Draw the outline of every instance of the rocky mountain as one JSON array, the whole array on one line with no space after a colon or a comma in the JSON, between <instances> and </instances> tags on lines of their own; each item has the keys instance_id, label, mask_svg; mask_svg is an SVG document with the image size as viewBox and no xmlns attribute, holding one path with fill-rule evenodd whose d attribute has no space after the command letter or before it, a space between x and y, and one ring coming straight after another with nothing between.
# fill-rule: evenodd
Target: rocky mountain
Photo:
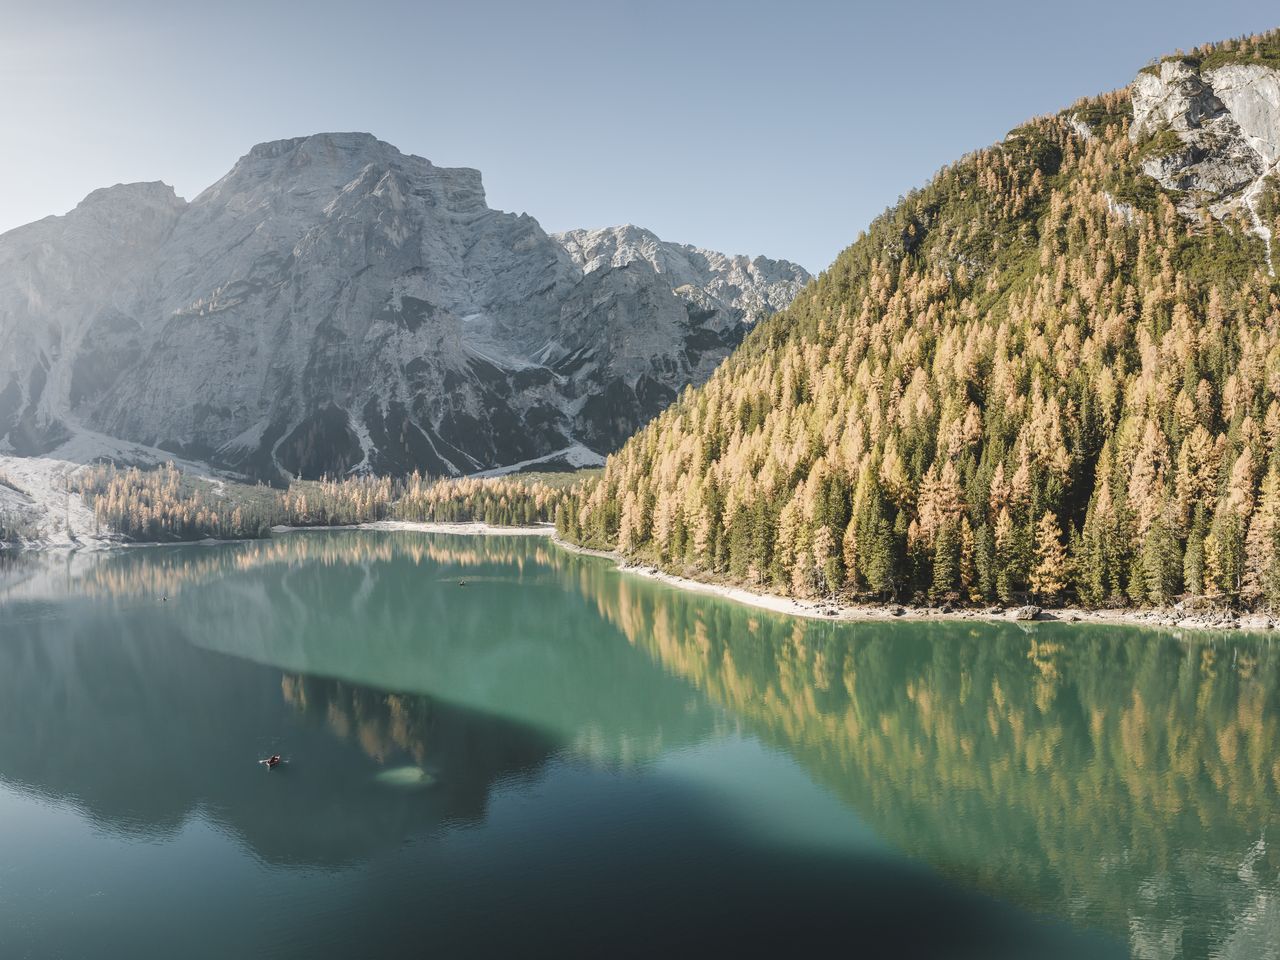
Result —
<instances>
[{"instance_id":1,"label":"rocky mountain","mask_svg":"<svg viewBox=\"0 0 1280 960\"><path fill-rule=\"evenodd\" d=\"M698 310L722 310L728 322L752 325L788 305L810 279L806 271L792 263L760 257L732 256L687 245L663 241L650 231L630 225L594 230L576 230L554 235L584 272L621 268L638 261L647 263L670 284L678 296Z\"/></svg>"},{"instance_id":2,"label":"rocky mountain","mask_svg":"<svg viewBox=\"0 0 1280 960\"><path fill-rule=\"evenodd\" d=\"M461 474L530 463L578 465L595 462L675 398L686 384L702 382L756 320L789 301L809 277L794 264L726 256L672 245L630 226L600 233L638 239L660 256L582 254L601 245L592 234L550 237L533 218L489 209L477 170L440 168L365 134L344 132L258 144L224 177L187 204L163 184L129 184L96 191L64 217L51 217L0 236L0 452L50 452L82 428L143 443L267 480L359 470Z\"/></svg>"},{"instance_id":3,"label":"rocky mountain","mask_svg":"<svg viewBox=\"0 0 1280 960\"><path fill-rule=\"evenodd\" d=\"M1135 143L1149 138L1153 141L1141 169L1175 194L1184 214L1203 206L1218 218L1242 208L1252 221L1255 231L1266 241L1268 264L1271 268L1270 231L1259 212L1259 201L1267 179L1280 165L1280 72L1259 62L1233 62L1204 66L1195 58L1175 57L1139 74L1131 88L1133 121L1128 134Z\"/></svg>"}]
</instances>

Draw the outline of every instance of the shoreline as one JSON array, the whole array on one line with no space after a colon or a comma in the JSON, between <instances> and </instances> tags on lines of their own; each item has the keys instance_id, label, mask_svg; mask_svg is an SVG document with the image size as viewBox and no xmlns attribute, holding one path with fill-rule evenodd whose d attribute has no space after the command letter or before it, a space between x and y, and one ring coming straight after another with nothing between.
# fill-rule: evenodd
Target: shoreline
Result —
<instances>
[{"instance_id":1,"label":"shoreline","mask_svg":"<svg viewBox=\"0 0 1280 960\"><path fill-rule=\"evenodd\" d=\"M402 531L456 535L489 536L546 536L554 539L555 528L552 524L529 526L505 526L488 524L480 521L426 522L391 520L382 520L355 524L318 526L295 526L281 525L271 528L271 534L316 531L355 530Z\"/></svg>"},{"instance_id":2,"label":"shoreline","mask_svg":"<svg viewBox=\"0 0 1280 960\"><path fill-rule=\"evenodd\" d=\"M473 536L545 536L554 539L554 525L520 526L491 525L479 521L427 522L386 520L342 525L278 525L269 529L272 535L303 532L365 530L380 531L402 531ZM27 553L51 554L93 553L107 551L189 546L214 546L228 544L261 542L272 537L217 538L207 537L195 540L133 541L105 535L96 537L78 538L74 541L29 540L17 542L0 542L0 551L14 554Z\"/></svg>"},{"instance_id":3,"label":"shoreline","mask_svg":"<svg viewBox=\"0 0 1280 960\"><path fill-rule=\"evenodd\" d=\"M651 565L631 563L615 552L582 547L552 535L552 543L569 552L611 560L619 571L659 582L671 587L714 596L749 606L787 615L828 622L867 623L906 621L964 622L1067 623L1210 631L1238 630L1259 633L1273 629L1278 625L1269 615L1258 613L1230 614L1218 611L1182 611L1175 608L1124 608L1093 610L1081 607L1041 608L1030 605L975 608L962 607L945 610L939 607L921 607L892 603L865 604L823 600L803 600L733 585L704 581L665 572Z\"/></svg>"},{"instance_id":4,"label":"shoreline","mask_svg":"<svg viewBox=\"0 0 1280 960\"><path fill-rule=\"evenodd\" d=\"M1096 610L1075 606L1042 609L1031 605L942 608L937 606L920 607L895 603L852 603L829 600L804 600L740 586L701 580L665 572L651 565L633 563L615 552L579 546L560 539L551 523L532 526L499 526L477 521L437 522L385 520L345 525L272 527L271 534L344 530L399 531L462 536L542 536L564 551L611 561L619 572L642 577L674 588L712 596L775 613L828 622L865 623L904 621L962 621L1036 623L1068 623L1211 631L1237 630L1260 633L1280 627L1280 620L1263 613L1237 613L1215 610L1192 611L1175 608L1121 608ZM195 541L124 543L103 538L77 544L40 542L17 545L13 552L70 553L185 545L212 545L251 541L206 539Z\"/></svg>"}]
</instances>

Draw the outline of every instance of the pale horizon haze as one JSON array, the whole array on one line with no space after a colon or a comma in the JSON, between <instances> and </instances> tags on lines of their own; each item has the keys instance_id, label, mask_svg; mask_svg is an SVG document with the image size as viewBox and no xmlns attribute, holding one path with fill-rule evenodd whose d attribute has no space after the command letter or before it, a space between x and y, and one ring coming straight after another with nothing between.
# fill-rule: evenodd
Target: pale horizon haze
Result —
<instances>
[{"instance_id":1,"label":"pale horizon haze","mask_svg":"<svg viewBox=\"0 0 1280 960\"><path fill-rule=\"evenodd\" d=\"M996 2L977 9L954 3L874 4L827 2L648 2L287 3L270 0L203 5L125 0L112 4L0 2L0 183L0 232L71 208L93 189L121 182L163 180L189 200L220 177L256 143L324 131L362 130L440 165L479 168L492 208L532 214L548 232L635 222L666 239L736 253L791 259L817 274L884 208L968 150L984 147L1030 116L1057 111L1082 96L1124 86L1151 57L1280 25L1280 16L1255 3L1083 2L1060 6Z\"/></svg>"}]
</instances>

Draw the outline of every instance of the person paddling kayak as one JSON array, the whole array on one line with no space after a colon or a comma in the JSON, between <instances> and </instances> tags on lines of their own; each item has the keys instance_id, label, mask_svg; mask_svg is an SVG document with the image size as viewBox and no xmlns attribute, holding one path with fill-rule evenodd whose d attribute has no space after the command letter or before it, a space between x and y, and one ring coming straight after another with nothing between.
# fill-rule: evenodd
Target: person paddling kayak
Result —
<instances>
[{"instance_id":1,"label":"person paddling kayak","mask_svg":"<svg viewBox=\"0 0 1280 960\"><path fill-rule=\"evenodd\" d=\"M262 759L257 762L266 766L270 769L279 765L283 762L281 756L277 754L265 759Z\"/></svg>"}]
</instances>

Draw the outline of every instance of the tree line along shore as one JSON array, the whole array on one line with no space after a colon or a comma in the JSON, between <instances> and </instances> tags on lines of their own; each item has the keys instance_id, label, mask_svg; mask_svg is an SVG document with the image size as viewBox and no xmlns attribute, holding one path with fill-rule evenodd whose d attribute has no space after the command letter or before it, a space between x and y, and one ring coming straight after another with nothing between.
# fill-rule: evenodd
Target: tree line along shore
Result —
<instances>
[{"instance_id":1,"label":"tree line along shore","mask_svg":"<svg viewBox=\"0 0 1280 960\"><path fill-rule=\"evenodd\" d=\"M1165 605L1113 603L1090 607L1067 586L1055 593L1030 590L989 601L931 598L927 593L898 597L851 590L793 592L762 582L748 584L694 569L675 569L621 552L614 546L590 546L572 528L571 518L601 481L600 470L491 478L358 478L296 482L285 490L194 476L168 464L149 470L98 465L79 469L69 486L91 507L97 529L79 531L119 543L168 543L266 538L280 526L300 529L370 525L465 531L480 525L495 530L523 528L555 533L555 541L567 549L612 559L629 572L657 579L671 586L705 592L777 612L812 618L850 620L944 618L973 618L1118 623L1203 629L1271 628L1270 606L1264 602L1247 608L1219 597L1182 596Z\"/></svg>"}]
</instances>

